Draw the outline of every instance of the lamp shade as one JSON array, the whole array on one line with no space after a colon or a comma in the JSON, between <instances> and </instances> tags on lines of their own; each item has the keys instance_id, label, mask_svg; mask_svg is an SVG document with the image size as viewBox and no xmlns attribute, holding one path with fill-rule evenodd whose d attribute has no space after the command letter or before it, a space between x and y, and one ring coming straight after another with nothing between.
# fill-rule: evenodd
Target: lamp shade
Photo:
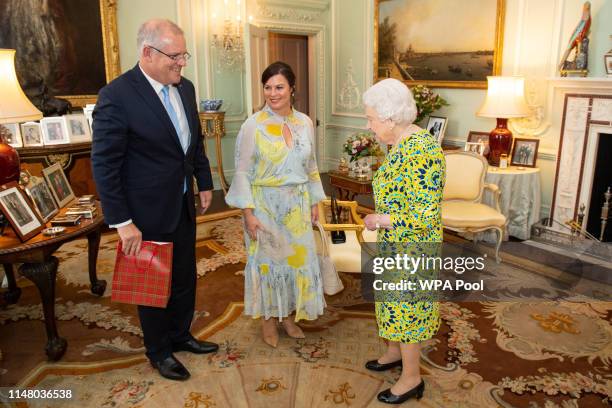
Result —
<instances>
[{"instance_id":1,"label":"lamp shade","mask_svg":"<svg viewBox=\"0 0 612 408\"><path fill-rule=\"evenodd\" d=\"M30 101L26 96L21 88L17 79L14 63L15 50L11 49L0 49L0 123L16 123L37 120L42 118L42 114Z\"/></svg>"},{"instance_id":2,"label":"lamp shade","mask_svg":"<svg viewBox=\"0 0 612 408\"><path fill-rule=\"evenodd\" d=\"M524 80L522 77L510 76L487 76L488 88L485 102L477 113L478 116L496 118L514 118L527 116L529 113L529 109L525 102L524 93Z\"/></svg>"}]
</instances>

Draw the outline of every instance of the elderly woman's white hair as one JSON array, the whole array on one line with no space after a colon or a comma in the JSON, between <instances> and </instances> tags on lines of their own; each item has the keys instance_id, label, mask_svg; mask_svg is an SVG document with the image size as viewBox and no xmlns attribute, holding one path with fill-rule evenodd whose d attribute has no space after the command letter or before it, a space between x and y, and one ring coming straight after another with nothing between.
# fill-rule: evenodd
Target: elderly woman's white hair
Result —
<instances>
[{"instance_id":1,"label":"elderly woman's white hair","mask_svg":"<svg viewBox=\"0 0 612 408\"><path fill-rule=\"evenodd\" d=\"M375 84L363 93L363 104L373 109L378 113L379 119L384 120L389 119L396 124L405 125L413 123L417 115L417 108L412 94L408 87L399 80L389 78L381 81Z\"/></svg>"}]
</instances>

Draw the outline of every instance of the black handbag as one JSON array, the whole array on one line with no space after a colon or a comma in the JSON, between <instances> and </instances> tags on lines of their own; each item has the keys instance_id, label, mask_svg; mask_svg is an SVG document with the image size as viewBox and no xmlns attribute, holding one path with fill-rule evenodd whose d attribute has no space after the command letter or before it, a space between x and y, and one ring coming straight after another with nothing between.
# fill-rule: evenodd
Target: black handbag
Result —
<instances>
[{"instance_id":1,"label":"black handbag","mask_svg":"<svg viewBox=\"0 0 612 408\"><path fill-rule=\"evenodd\" d=\"M339 224L341 210L338 206L336 201L335 196L332 191L331 198L331 218L332 224ZM331 239L333 244L341 244L346 242L346 235L344 231L331 231Z\"/></svg>"}]
</instances>

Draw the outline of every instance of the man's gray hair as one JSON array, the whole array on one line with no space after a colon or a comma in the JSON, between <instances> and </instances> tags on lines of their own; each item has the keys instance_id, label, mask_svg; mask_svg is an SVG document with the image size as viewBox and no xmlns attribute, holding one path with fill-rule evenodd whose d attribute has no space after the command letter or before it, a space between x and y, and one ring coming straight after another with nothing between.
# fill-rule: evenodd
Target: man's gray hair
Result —
<instances>
[{"instance_id":1,"label":"man's gray hair","mask_svg":"<svg viewBox=\"0 0 612 408\"><path fill-rule=\"evenodd\" d=\"M165 40L164 35L168 31L175 35L184 35L183 30L172 21L165 19L152 19L143 23L140 27L137 34L137 41L138 55L141 56L145 46L152 46L156 48L164 48L162 47L168 43Z\"/></svg>"},{"instance_id":2,"label":"man's gray hair","mask_svg":"<svg viewBox=\"0 0 612 408\"><path fill-rule=\"evenodd\" d=\"M363 95L363 103L377 112L379 119L384 120L388 119L397 124L406 125L413 123L417 115L417 108L412 93L406 85L397 79L387 78L375 84L365 91Z\"/></svg>"}]
</instances>

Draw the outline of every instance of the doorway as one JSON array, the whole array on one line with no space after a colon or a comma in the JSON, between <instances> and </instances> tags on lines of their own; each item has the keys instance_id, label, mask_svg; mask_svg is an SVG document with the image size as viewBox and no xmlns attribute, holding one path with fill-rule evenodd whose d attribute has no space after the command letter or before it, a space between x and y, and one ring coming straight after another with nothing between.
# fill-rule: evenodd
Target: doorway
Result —
<instances>
[{"instance_id":1,"label":"doorway","mask_svg":"<svg viewBox=\"0 0 612 408\"><path fill-rule=\"evenodd\" d=\"M281 61L286 63L291 66L296 76L295 105L295 109L310 116L309 107L309 76L308 63L309 59L308 44L308 36L269 32L268 43L268 59L271 63L277 61Z\"/></svg>"}]
</instances>

